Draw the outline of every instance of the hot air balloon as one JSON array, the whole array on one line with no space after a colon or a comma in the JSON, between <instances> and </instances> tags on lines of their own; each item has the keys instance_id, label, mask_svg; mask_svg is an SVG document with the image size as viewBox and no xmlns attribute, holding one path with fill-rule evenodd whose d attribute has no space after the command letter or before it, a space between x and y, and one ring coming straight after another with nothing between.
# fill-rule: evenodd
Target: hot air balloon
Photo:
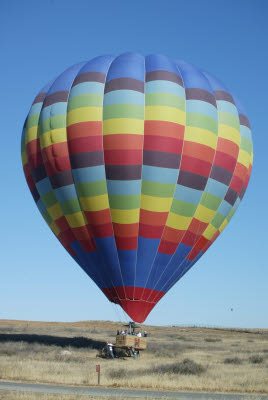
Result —
<instances>
[{"instance_id":1,"label":"hot air balloon","mask_svg":"<svg viewBox=\"0 0 268 400\"><path fill-rule=\"evenodd\" d=\"M33 197L43 217L59 241L107 297L110 301L120 305L135 322L143 322L156 304L175 283L185 274L208 249L230 221L245 193L252 169L253 149L249 122L241 105L219 80L188 63L174 60L162 55L143 56L136 53L126 53L116 57L107 55L74 65L42 89L34 100L23 129L22 138L22 161L26 179Z\"/></svg>"}]
</instances>

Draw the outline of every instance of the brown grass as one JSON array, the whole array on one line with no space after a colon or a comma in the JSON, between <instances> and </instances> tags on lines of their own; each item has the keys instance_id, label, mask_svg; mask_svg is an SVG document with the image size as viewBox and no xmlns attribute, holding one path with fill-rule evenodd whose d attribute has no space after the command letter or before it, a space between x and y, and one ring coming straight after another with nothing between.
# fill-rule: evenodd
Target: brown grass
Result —
<instances>
[{"instance_id":1,"label":"brown grass","mask_svg":"<svg viewBox=\"0 0 268 400\"><path fill-rule=\"evenodd\" d=\"M164 390L260 393L268 393L268 330L249 330L173 327L144 327L149 332L148 343L148 350L136 361L131 358L108 360L96 358L98 350L106 340L115 341L115 334L122 324L105 321L94 321L70 323L54 323L0 320L0 379L40 383L86 385L97 385L96 363L101 365L101 386Z\"/></svg>"},{"instance_id":2,"label":"brown grass","mask_svg":"<svg viewBox=\"0 0 268 400\"><path fill-rule=\"evenodd\" d=\"M0 400L83 400L87 399L102 400L123 400L122 396L118 397L117 396L109 397L102 397L79 395L70 395L48 394L39 393L21 392L1 392L0 390ZM140 400L140 397L139 399L134 397L128 398L124 397L124 400ZM149 398L151 399L149 400L157 400L155 399ZM165 400L165 398L162 398L162 400ZM255 399L253 400L257 400L259 399ZM147 398L143 399L146 400Z\"/></svg>"}]
</instances>

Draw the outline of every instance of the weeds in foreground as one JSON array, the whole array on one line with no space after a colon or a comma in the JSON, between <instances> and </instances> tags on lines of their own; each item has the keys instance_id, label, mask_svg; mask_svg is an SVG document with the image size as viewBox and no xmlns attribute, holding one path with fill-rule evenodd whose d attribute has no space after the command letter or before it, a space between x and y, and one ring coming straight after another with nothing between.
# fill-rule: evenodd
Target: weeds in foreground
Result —
<instances>
[{"instance_id":1,"label":"weeds in foreground","mask_svg":"<svg viewBox=\"0 0 268 400\"><path fill-rule=\"evenodd\" d=\"M258 355L254 355L250 357L249 358L249 362L253 364L259 364L263 363L264 359L262 356Z\"/></svg>"},{"instance_id":2,"label":"weeds in foreground","mask_svg":"<svg viewBox=\"0 0 268 400\"><path fill-rule=\"evenodd\" d=\"M121 368L117 369L109 371L108 376L112 379L123 379L128 377L128 373L126 369L124 368Z\"/></svg>"},{"instance_id":3,"label":"weeds in foreground","mask_svg":"<svg viewBox=\"0 0 268 400\"><path fill-rule=\"evenodd\" d=\"M167 364L159 365L155 367L152 368L152 373L165 374L172 374L193 375L199 375L205 372L207 368L196 362L187 358L180 362L176 362L171 364Z\"/></svg>"},{"instance_id":4,"label":"weeds in foreground","mask_svg":"<svg viewBox=\"0 0 268 400\"><path fill-rule=\"evenodd\" d=\"M241 359L237 357L232 357L234 358L228 358L224 359L224 364L229 364L238 365L242 364L242 359Z\"/></svg>"},{"instance_id":5,"label":"weeds in foreground","mask_svg":"<svg viewBox=\"0 0 268 400\"><path fill-rule=\"evenodd\" d=\"M149 369L147 369L132 371L130 375L128 370L124 368L114 369L108 372L108 377L112 379L117 379L132 378L136 376L146 376L154 374L174 374L179 375L177 374L186 375L200 375L208 369L190 359L184 359L183 361L170 364L161 364L153 367Z\"/></svg>"}]
</instances>

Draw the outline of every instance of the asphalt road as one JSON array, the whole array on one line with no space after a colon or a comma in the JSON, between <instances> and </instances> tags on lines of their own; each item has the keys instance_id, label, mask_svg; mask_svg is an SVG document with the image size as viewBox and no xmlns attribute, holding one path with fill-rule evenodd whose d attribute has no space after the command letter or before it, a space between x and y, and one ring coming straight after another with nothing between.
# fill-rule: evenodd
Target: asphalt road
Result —
<instances>
[{"instance_id":1,"label":"asphalt road","mask_svg":"<svg viewBox=\"0 0 268 400\"><path fill-rule=\"evenodd\" d=\"M0 393L4 391L16 391L27 392L44 393L57 394L82 395L90 397L98 396L99 397L121 397L124 399L138 398L147 399L168 399L191 400L268 400L268 395L233 394L211 393L176 392L164 391L166 392L156 391L134 390L91 387L83 387L63 386L53 385L31 384L25 383L5 382L1 381L0 384Z\"/></svg>"}]
</instances>

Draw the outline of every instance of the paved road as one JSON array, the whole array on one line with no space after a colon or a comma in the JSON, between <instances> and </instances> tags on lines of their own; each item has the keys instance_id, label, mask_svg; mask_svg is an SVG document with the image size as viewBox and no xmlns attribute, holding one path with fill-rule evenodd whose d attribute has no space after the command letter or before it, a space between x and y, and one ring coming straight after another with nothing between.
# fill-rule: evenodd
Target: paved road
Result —
<instances>
[{"instance_id":1,"label":"paved road","mask_svg":"<svg viewBox=\"0 0 268 400\"><path fill-rule=\"evenodd\" d=\"M166 392L154 391L136 390L116 389L112 389L93 387L78 387L35 384L8 382L1 381L0 384L0 391L15 391L57 394L84 395L90 397L96 396L101 397L121 397L124 399L138 398L147 399L168 399L191 400L264 400L268 400L268 395L231 394L207 393L176 392Z\"/></svg>"}]
</instances>

